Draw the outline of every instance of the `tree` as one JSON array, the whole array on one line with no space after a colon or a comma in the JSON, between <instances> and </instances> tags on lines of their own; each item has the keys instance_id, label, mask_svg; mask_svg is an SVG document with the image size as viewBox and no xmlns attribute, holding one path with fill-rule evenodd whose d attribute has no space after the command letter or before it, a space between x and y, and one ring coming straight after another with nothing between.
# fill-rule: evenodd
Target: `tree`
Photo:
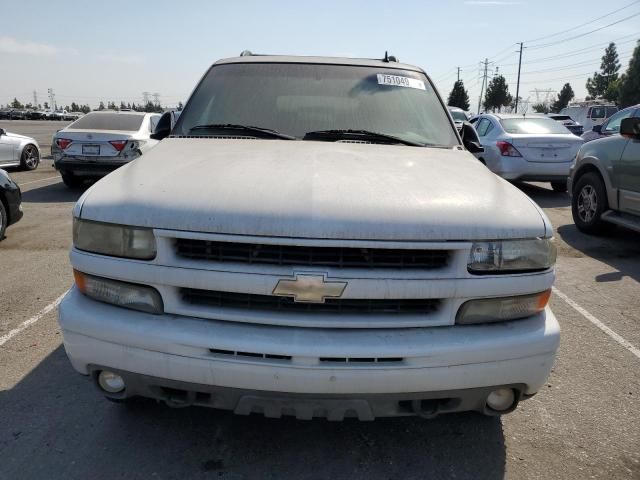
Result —
<instances>
[{"instance_id":1,"label":"tree","mask_svg":"<svg viewBox=\"0 0 640 480\"><path fill-rule=\"evenodd\" d=\"M454 106L466 111L470 108L468 92L465 90L464 85L462 80L457 80L454 84L453 88L449 95L448 100L448 106ZM182 101L179 104L179 110L182 110Z\"/></svg>"},{"instance_id":2,"label":"tree","mask_svg":"<svg viewBox=\"0 0 640 480\"><path fill-rule=\"evenodd\" d=\"M45 101L43 104L43 106L45 110L49 110L49 106L48 102Z\"/></svg>"},{"instance_id":3,"label":"tree","mask_svg":"<svg viewBox=\"0 0 640 480\"><path fill-rule=\"evenodd\" d=\"M103 101L100 101L99 105L98 110L105 110L105 106Z\"/></svg>"},{"instance_id":4,"label":"tree","mask_svg":"<svg viewBox=\"0 0 640 480\"><path fill-rule=\"evenodd\" d=\"M555 113L559 113L563 109L564 109L575 96L574 92L572 88L569 83L565 83L560 92L556 100L551 107L551 111Z\"/></svg>"},{"instance_id":5,"label":"tree","mask_svg":"<svg viewBox=\"0 0 640 480\"><path fill-rule=\"evenodd\" d=\"M626 73L621 76L619 83L619 94L618 101L621 107L625 107L640 103L640 40L639 40L634 50Z\"/></svg>"},{"instance_id":6,"label":"tree","mask_svg":"<svg viewBox=\"0 0 640 480\"><path fill-rule=\"evenodd\" d=\"M80 111L85 114L89 113L91 111L91 107L87 104L85 104L80 107Z\"/></svg>"},{"instance_id":7,"label":"tree","mask_svg":"<svg viewBox=\"0 0 640 480\"><path fill-rule=\"evenodd\" d=\"M539 113L549 113L549 111L547 107L548 106L543 103L537 103L532 106L534 112Z\"/></svg>"},{"instance_id":8,"label":"tree","mask_svg":"<svg viewBox=\"0 0 640 480\"><path fill-rule=\"evenodd\" d=\"M118 110L118 108L114 101L109 101L107 104L107 109L112 110Z\"/></svg>"},{"instance_id":9,"label":"tree","mask_svg":"<svg viewBox=\"0 0 640 480\"><path fill-rule=\"evenodd\" d=\"M14 98L11 104L11 107L15 109L19 109L23 108L23 107L22 103L17 100L18 99L14 97Z\"/></svg>"},{"instance_id":10,"label":"tree","mask_svg":"<svg viewBox=\"0 0 640 480\"><path fill-rule=\"evenodd\" d=\"M80 111L80 106L74 102L72 102L71 105L71 111L76 112Z\"/></svg>"},{"instance_id":11,"label":"tree","mask_svg":"<svg viewBox=\"0 0 640 480\"><path fill-rule=\"evenodd\" d=\"M511 105L512 97L509 93L507 84L504 76L498 75L491 80L487 88L484 104L485 110L491 110L495 112L496 109L500 110L503 106Z\"/></svg>"},{"instance_id":12,"label":"tree","mask_svg":"<svg viewBox=\"0 0 640 480\"><path fill-rule=\"evenodd\" d=\"M620 68L620 64L618 60L618 56L615 44L612 41L606 49L602 59L600 68L601 72L594 72L594 76L587 79L586 87L590 96L594 98L603 97L609 100L615 101L615 98L608 98L607 95L614 94L615 89L609 89L610 84L618 79L618 72Z\"/></svg>"},{"instance_id":13,"label":"tree","mask_svg":"<svg viewBox=\"0 0 640 480\"><path fill-rule=\"evenodd\" d=\"M128 109L127 108L127 107L123 101L121 101L120 106L120 110Z\"/></svg>"}]
</instances>

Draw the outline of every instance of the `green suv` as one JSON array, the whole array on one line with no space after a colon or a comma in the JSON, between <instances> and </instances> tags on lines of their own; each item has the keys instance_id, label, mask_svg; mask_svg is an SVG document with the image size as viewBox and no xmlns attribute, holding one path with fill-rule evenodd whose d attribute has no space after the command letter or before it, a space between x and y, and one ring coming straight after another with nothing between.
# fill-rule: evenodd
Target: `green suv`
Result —
<instances>
[{"instance_id":1,"label":"green suv","mask_svg":"<svg viewBox=\"0 0 640 480\"><path fill-rule=\"evenodd\" d=\"M578 229L586 233L598 234L615 224L640 232L640 117L632 117L622 120L619 134L585 143L578 152L575 163L571 170L567 188L572 196L572 212L574 221Z\"/></svg>"}]
</instances>

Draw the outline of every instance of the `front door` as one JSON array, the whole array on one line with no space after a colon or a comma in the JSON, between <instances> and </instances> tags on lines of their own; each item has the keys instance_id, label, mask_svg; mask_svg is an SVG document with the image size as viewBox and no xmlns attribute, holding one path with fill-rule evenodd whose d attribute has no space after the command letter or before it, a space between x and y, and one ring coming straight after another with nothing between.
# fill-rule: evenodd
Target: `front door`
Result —
<instances>
[{"instance_id":1,"label":"front door","mask_svg":"<svg viewBox=\"0 0 640 480\"><path fill-rule=\"evenodd\" d=\"M613 162L613 167L615 179L619 190L619 207L621 211L638 215L640 215L640 139L629 139L620 159Z\"/></svg>"},{"instance_id":2,"label":"front door","mask_svg":"<svg viewBox=\"0 0 640 480\"><path fill-rule=\"evenodd\" d=\"M14 152L15 146L10 138L5 134L0 135L0 165L13 162L14 160Z\"/></svg>"}]
</instances>

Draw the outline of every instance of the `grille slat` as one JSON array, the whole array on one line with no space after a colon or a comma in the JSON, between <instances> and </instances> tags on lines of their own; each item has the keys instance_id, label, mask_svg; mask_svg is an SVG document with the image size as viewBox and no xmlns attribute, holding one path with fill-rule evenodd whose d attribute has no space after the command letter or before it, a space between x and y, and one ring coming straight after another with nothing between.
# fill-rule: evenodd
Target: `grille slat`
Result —
<instances>
[{"instance_id":1,"label":"grille slat","mask_svg":"<svg viewBox=\"0 0 640 480\"><path fill-rule=\"evenodd\" d=\"M324 303L309 303L295 302L291 297L239 293L182 288L181 295L184 302L192 305L221 308L232 308L259 311L272 311L298 313L368 314L420 314L424 315L434 313L440 305L440 299L359 299L327 298Z\"/></svg>"},{"instance_id":2,"label":"grille slat","mask_svg":"<svg viewBox=\"0 0 640 480\"><path fill-rule=\"evenodd\" d=\"M429 250L327 247L284 245L268 245L248 243L236 243L180 238L175 240L175 252L180 257L196 260L256 264L270 264L282 266L329 266L341 268L396 269L435 269L447 267L451 252L445 250Z\"/></svg>"}]
</instances>

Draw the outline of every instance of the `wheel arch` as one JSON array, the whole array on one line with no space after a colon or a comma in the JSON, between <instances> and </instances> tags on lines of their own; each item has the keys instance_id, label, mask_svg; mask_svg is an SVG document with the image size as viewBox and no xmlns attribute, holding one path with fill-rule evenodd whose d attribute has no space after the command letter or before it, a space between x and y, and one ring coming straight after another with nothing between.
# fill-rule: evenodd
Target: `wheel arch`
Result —
<instances>
[{"instance_id":1,"label":"wheel arch","mask_svg":"<svg viewBox=\"0 0 640 480\"><path fill-rule=\"evenodd\" d=\"M575 187L580 177L588 173L593 172L597 174L603 182L607 193L607 197L609 208L616 209L618 208L617 196L616 191L611 183L609 176L602 168L599 164L592 160L586 159L577 169L573 176L572 187L572 192L570 192L572 196L575 194Z\"/></svg>"}]
</instances>

